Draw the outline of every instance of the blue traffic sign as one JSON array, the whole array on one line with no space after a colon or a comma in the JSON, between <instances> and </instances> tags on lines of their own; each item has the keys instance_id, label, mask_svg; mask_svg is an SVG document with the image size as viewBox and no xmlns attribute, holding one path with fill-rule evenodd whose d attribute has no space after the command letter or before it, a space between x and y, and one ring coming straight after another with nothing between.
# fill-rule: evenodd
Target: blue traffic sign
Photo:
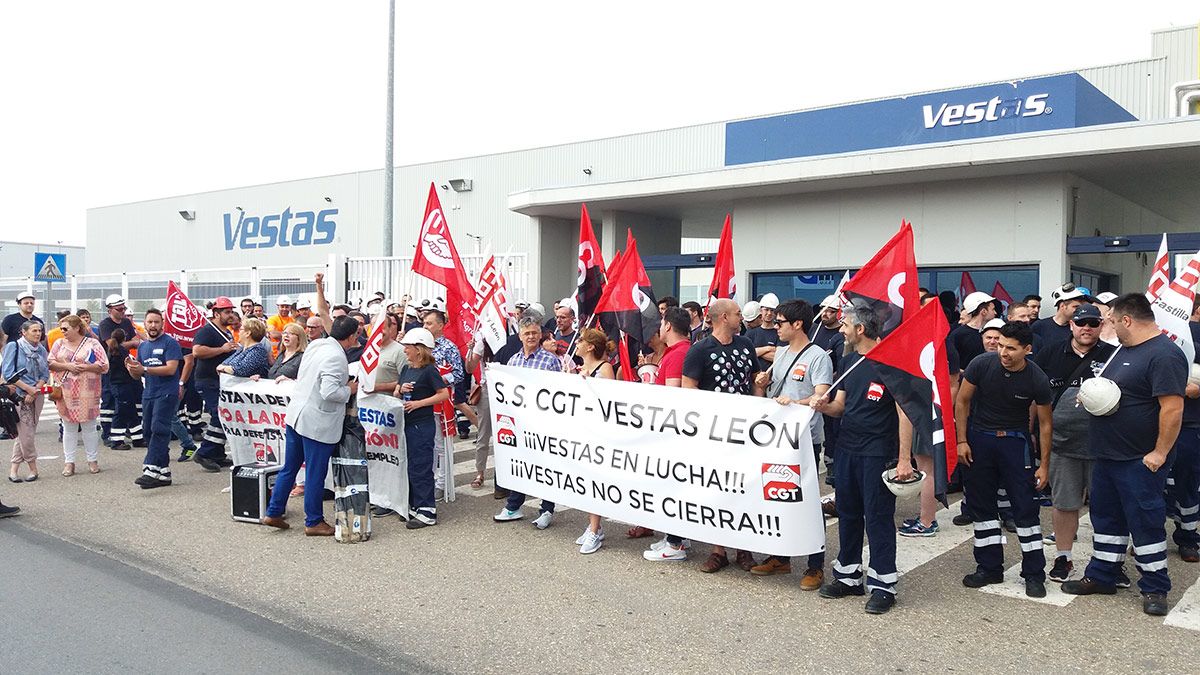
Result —
<instances>
[{"instance_id":1,"label":"blue traffic sign","mask_svg":"<svg viewBox=\"0 0 1200 675\"><path fill-rule=\"evenodd\" d=\"M66 280L66 254L60 253L51 253L35 252L34 261L34 274L36 282L62 282Z\"/></svg>"}]
</instances>

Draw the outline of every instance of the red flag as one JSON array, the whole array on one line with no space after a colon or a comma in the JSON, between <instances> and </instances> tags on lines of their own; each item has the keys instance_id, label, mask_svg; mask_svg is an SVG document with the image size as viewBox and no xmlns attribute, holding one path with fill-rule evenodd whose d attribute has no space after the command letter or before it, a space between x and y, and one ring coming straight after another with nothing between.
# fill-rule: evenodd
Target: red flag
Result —
<instances>
[{"instance_id":1,"label":"red flag","mask_svg":"<svg viewBox=\"0 0 1200 675\"><path fill-rule=\"evenodd\" d=\"M176 339L183 348L192 348L194 337L198 330L203 327L207 319L203 311L196 307L187 296L173 281L169 281L164 316L164 333Z\"/></svg>"},{"instance_id":2,"label":"red flag","mask_svg":"<svg viewBox=\"0 0 1200 675\"><path fill-rule=\"evenodd\" d=\"M637 375L631 363L629 352L629 336L622 331L618 347L619 357L619 363L622 379L626 381L637 381Z\"/></svg>"},{"instance_id":3,"label":"red flag","mask_svg":"<svg viewBox=\"0 0 1200 675\"><path fill-rule=\"evenodd\" d=\"M1158 297L1161 291L1162 287L1170 283L1169 255L1167 237L1164 232L1152 271L1151 277L1146 295L1148 299L1152 302Z\"/></svg>"},{"instance_id":4,"label":"red flag","mask_svg":"<svg viewBox=\"0 0 1200 675\"><path fill-rule=\"evenodd\" d=\"M617 251L609 262L605 272L606 279L611 279L615 274L622 259L622 255L620 251Z\"/></svg>"},{"instance_id":5,"label":"red flag","mask_svg":"<svg viewBox=\"0 0 1200 675\"><path fill-rule=\"evenodd\" d=\"M364 372L368 375L372 373L378 365L383 336L383 331L387 321L380 319L373 327L369 335L365 346L360 356L360 364Z\"/></svg>"},{"instance_id":6,"label":"red flag","mask_svg":"<svg viewBox=\"0 0 1200 675\"><path fill-rule=\"evenodd\" d=\"M902 221L901 229L842 287L842 292L850 302L857 300L866 302L881 319L883 324L883 335L887 335L905 320L911 318L920 308L917 290L918 282L914 251L912 225L907 221Z\"/></svg>"},{"instance_id":7,"label":"red flag","mask_svg":"<svg viewBox=\"0 0 1200 675\"><path fill-rule=\"evenodd\" d=\"M960 280L959 288L957 289L958 297L960 304L969 294L978 291L969 272L963 270Z\"/></svg>"},{"instance_id":8,"label":"red flag","mask_svg":"<svg viewBox=\"0 0 1200 675\"><path fill-rule=\"evenodd\" d=\"M444 286L446 290L446 308L447 322L443 334L463 352L474 326L472 307L476 297L476 291L470 282L453 241L437 194L435 184L431 183L423 222L419 232L412 268L414 272Z\"/></svg>"},{"instance_id":9,"label":"red flag","mask_svg":"<svg viewBox=\"0 0 1200 675\"><path fill-rule=\"evenodd\" d=\"M949 476L956 466L957 454L953 402L951 398L946 346L946 338L949 328L939 302L929 302L866 354L865 358L877 363L880 376L913 425L914 445L922 443L933 451L935 492L943 501Z\"/></svg>"},{"instance_id":10,"label":"red flag","mask_svg":"<svg viewBox=\"0 0 1200 675\"><path fill-rule=\"evenodd\" d=\"M578 252L578 274L576 296L580 325L586 325L588 319L595 311L596 305L603 291L605 266L600 247L593 230L589 214L585 205L581 206L580 232Z\"/></svg>"},{"instance_id":11,"label":"red flag","mask_svg":"<svg viewBox=\"0 0 1200 675\"><path fill-rule=\"evenodd\" d=\"M994 285L991 295L996 299L1001 301L1006 308L1015 301L998 280L997 280Z\"/></svg>"},{"instance_id":12,"label":"red flag","mask_svg":"<svg viewBox=\"0 0 1200 675\"><path fill-rule=\"evenodd\" d=\"M652 290L634 240L621 256L619 264L609 277L595 311L597 315L610 314L615 321L616 326L629 335L634 343L641 346L648 345L651 336L658 330L660 318Z\"/></svg>"},{"instance_id":13,"label":"red flag","mask_svg":"<svg viewBox=\"0 0 1200 675\"><path fill-rule=\"evenodd\" d=\"M727 214L723 227L715 263L713 276L708 293L708 305L713 299L724 298L733 298L736 293L736 280L734 266L733 249L731 227L731 214Z\"/></svg>"}]
</instances>

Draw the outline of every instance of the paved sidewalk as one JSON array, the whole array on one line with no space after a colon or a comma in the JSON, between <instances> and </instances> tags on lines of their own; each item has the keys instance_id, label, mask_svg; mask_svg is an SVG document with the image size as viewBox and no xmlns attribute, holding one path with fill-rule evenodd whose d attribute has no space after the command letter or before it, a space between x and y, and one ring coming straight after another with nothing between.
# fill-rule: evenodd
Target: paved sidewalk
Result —
<instances>
[{"instance_id":1,"label":"paved sidewalk","mask_svg":"<svg viewBox=\"0 0 1200 675\"><path fill-rule=\"evenodd\" d=\"M41 481L25 485L2 484L0 496L25 512L15 523L74 543L298 630L324 636L370 656L441 670L465 672L689 672L718 670L796 672L967 670L978 672L1193 672L1200 653L1200 635L1142 614L1136 591L1100 598L1080 598L1063 607L965 589L959 579L973 568L969 540L933 554L901 578L898 606L884 618L864 615L861 600L826 601L798 589L799 574L757 578L732 567L711 576L696 571L708 548L698 543L689 562L649 564L640 555L649 540L627 541L623 527L609 522L605 548L583 557L573 543L585 525L586 514L568 510L547 531L537 531L526 521L498 524L490 521L499 504L490 498L491 478L483 490L464 489L454 504L439 504L439 526L409 532L395 517L375 521L373 540L352 546L304 536L300 528L282 532L229 519L228 474L208 474L189 464L173 465L175 486L143 492L131 483L139 472L141 453L103 450L100 474L60 477L61 459L43 462ZM1172 604L1197 581L1200 565L1183 565L1171 549ZM42 455L61 455L51 428L38 436ZM1005 556L1010 564L1019 561L1013 536ZM828 528L831 556L837 544L836 525ZM294 499L289 512L296 524L302 508ZM902 504L898 516L912 513L916 504ZM461 487L473 477L470 470L457 481ZM467 461L465 445L455 461Z\"/></svg>"}]
</instances>

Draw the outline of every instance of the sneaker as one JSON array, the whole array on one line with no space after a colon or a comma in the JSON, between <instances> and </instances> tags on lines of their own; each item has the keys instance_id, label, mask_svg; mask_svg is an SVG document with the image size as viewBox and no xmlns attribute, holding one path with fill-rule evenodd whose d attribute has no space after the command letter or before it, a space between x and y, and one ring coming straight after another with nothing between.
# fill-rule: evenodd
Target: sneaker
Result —
<instances>
[{"instance_id":1,"label":"sneaker","mask_svg":"<svg viewBox=\"0 0 1200 675\"><path fill-rule=\"evenodd\" d=\"M6 506L0 503L0 518L5 518L15 516L20 513L20 508L15 506Z\"/></svg>"},{"instance_id":2,"label":"sneaker","mask_svg":"<svg viewBox=\"0 0 1200 675\"><path fill-rule=\"evenodd\" d=\"M1064 593L1074 595L1088 595L1097 594L1112 595L1116 593L1116 586L1109 586L1101 584L1086 576L1077 581L1068 581L1063 583L1061 588Z\"/></svg>"},{"instance_id":3,"label":"sneaker","mask_svg":"<svg viewBox=\"0 0 1200 675\"><path fill-rule=\"evenodd\" d=\"M1070 577L1073 571L1073 562L1064 556L1056 556L1053 566L1048 576L1049 580L1058 583L1066 582Z\"/></svg>"},{"instance_id":4,"label":"sneaker","mask_svg":"<svg viewBox=\"0 0 1200 675\"><path fill-rule=\"evenodd\" d=\"M1178 548L1180 557L1183 562L1192 563L1200 562L1200 547L1189 545L1180 545Z\"/></svg>"},{"instance_id":5,"label":"sneaker","mask_svg":"<svg viewBox=\"0 0 1200 675\"><path fill-rule=\"evenodd\" d=\"M970 515L964 514L960 514L952 517L952 523L956 526L964 526L971 525L973 521Z\"/></svg>"},{"instance_id":6,"label":"sneaker","mask_svg":"<svg viewBox=\"0 0 1200 675\"><path fill-rule=\"evenodd\" d=\"M227 456L214 461L218 466L222 468L231 468L234 464L233 460Z\"/></svg>"},{"instance_id":7,"label":"sneaker","mask_svg":"<svg viewBox=\"0 0 1200 675\"><path fill-rule=\"evenodd\" d=\"M1003 582L1003 573L989 573L981 571L977 571L965 576L962 581L963 585L969 588L980 588L987 585L998 584Z\"/></svg>"},{"instance_id":8,"label":"sneaker","mask_svg":"<svg viewBox=\"0 0 1200 675\"><path fill-rule=\"evenodd\" d=\"M652 550L658 550L670 545L664 535L664 538L651 544L649 548ZM690 550L692 544L689 539L683 539L678 547L684 550Z\"/></svg>"},{"instance_id":9,"label":"sneaker","mask_svg":"<svg viewBox=\"0 0 1200 675\"><path fill-rule=\"evenodd\" d=\"M1052 545L1056 544L1056 537L1055 533L1051 532L1044 535L1042 539L1043 544L1048 545Z\"/></svg>"},{"instance_id":10,"label":"sneaker","mask_svg":"<svg viewBox=\"0 0 1200 675\"><path fill-rule=\"evenodd\" d=\"M580 544L580 554L589 554L593 553L601 548L603 543L602 533L594 533L589 530L584 533L584 541Z\"/></svg>"},{"instance_id":11,"label":"sneaker","mask_svg":"<svg viewBox=\"0 0 1200 675\"><path fill-rule=\"evenodd\" d=\"M124 451L128 451L133 449L133 446L127 443L123 442L118 443L111 446L111 450Z\"/></svg>"},{"instance_id":12,"label":"sneaker","mask_svg":"<svg viewBox=\"0 0 1200 675\"><path fill-rule=\"evenodd\" d=\"M377 518L381 518L397 514L395 510L378 506L373 506L371 509L371 516Z\"/></svg>"},{"instance_id":13,"label":"sneaker","mask_svg":"<svg viewBox=\"0 0 1200 675\"><path fill-rule=\"evenodd\" d=\"M406 529L419 529L435 525L437 520L420 517L415 516L410 518L409 518L405 525Z\"/></svg>"},{"instance_id":14,"label":"sneaker","mask_svg":"<svg viewBox=\"0 0 1200 675\"><path fill-rule=\"evenodd\" d=\"M838 599L851 596L861 596L865 595L865 590L862 585L848 585L836 580L822 585L819 591L819 597L830 599Z\"/></svg>"},{"instance_id":15,"label":"sneaker","mask_svg":"<svg viewBox=\"0 0 1200 675\"><path fill-rule=\"evenodd\" d=\"M1127 589L1131 587L1131 580L1125 572L1123 565L1115 576L1115 582L1114 584L1117 589Z\"/></svg>"},{"instance_id":16,"label":"sneaker","mask_svg":"<svg viewBox=\"0 0 1200 675\"><path fill-rule=\"evenodd\" d=\"M590 533L590 529L585 528L585 530L575 542L576 545L583 545L585 541ZM605 533L602 527L598 531L597 535L600 541L603 541L606 537Z\"/></svg>"},{"instance_id":17,"label":"sneaker","mask_svg":"<svg viewBox=\"0 0 1200 675\"><path fill-rule=\"evenodd\" d=\"M681 561L687 559L687 551L682 548L675 548L668 545L657 548L652 547L643 553L644 560L652 561Z\"/></svg>"},{"instance_id":18,"label":"sneaker","mask_svg":"<svg viewBox=\"0 0 1200 675\"><path fill-rule=\"evenodd\" d=\"M1042 598L1046 597L1046 589L1043 581L1038 579L1025 579L1025 592L1028 597L1035 598Z\"/></svg>"},{"instance_id":19,"label":"sneaker","mask_svg":"<svg viewBox=\"0 0 1200 675\"><path fill-rule=\"evenodd\" d=\"M908 518L901 522L901 528L907 527L915 523L919 522L919 517L912 518Z\"/></svg>"},{"instance_id":20,"label":"sneaker","mask_svg":"<svg viewBox=\"0 0 1200 675\"><path fill-rule=\"evenodd\" d=\"M870 597L865 605L865 612L869 614L879 615L888 612L894 605L896 601L894 595L885 591L879 590L873 590Z\"/></svg>"},{"instance_id":21,"label":"sneaker","mask_svg":"<svg viewBox=\"0 0 1200 675\"><path fill-rule=\"evenodd\" d=\"M532 523L538 530L544 530L550 526L553 517L553 513L549 511L542 511L539 515Z\"/></svg>"},{"instance_id":22,"label":"sneaker","mask_svg":"<svg viewBox=\"0 0 1200 675\"><path fill-rule=\"evenodd\" d=\"M1143 595L1143 610L1146 614L1156 616L1165 616L1168 612L1168 607L1166 595L1161 593L1147 593Z\"/></svg>"},{"instance_id":23,"label":"sneaker","mask_svg":"<svg viewBox=\"0 0 1200 675\"><path fill-rule=\"evenodd\" d=\"M499 513L492 517L495 522L504 522L520 520L524 517L523 513L519 510L510 510L504 507Z\"/></svg>"},{"instance_id":24,"label":"sneaker","mask_svg":"<svg viewBox=\"0 0 1200 675\"><path fill-rule=\"evenodd\" d=\"M921 523L919 519L914 523L910 524L900 528L898 532L901 536L912 537L931 537L936 535L939 529L936 519L928 526Z\"/></svg>"},{"instance_id":25,"label":"sneaker","mask_svg":"<svg viewBox=\"0 0 1200 675\"><path fill-rule=\"evenodd\" d=\"M760 564L750 568L750 573L759 576L769 576L779 574L790 574L792 570L790 562L785 563L773 556L770 556Z\"/></svg>"},{"instance_id":26,"label":"sneaker","mask_svg":"<svg viewBox=\"0 0 1200 675\"><path fill-rule=\"evenodd\" d=\"M145 476L148 480L139 484L142 489L150 489L169 486L173 483L170 479L157 478Z\"/></svg>"},{"instance_id":27,"label":"sneaker","mask_svg":"<svg viewBox=\"0 0 1200 675\"><path fill-rule=\"evenodd\" d=\"M221 466L218 462L207 457L196 455L193 462L206 472L215 473L221 471Z\"/></svg>"},{"instance_id":28,"label":"sneaker","mask_svg":"<svg viewBox=\"0 0 1200 675\"><path fill-rule=\"evenodd\" d=\"M196 448L186 449L188 448L182 448L180 454L175 461L181 463L190 461L194 454Z\"/></svg>"},{"instance_id":29,"label":"sneaker","mask_svg":"<svg viewBox=\"0 0 1200 675\"><path fill-rule=\"evenodd\" d=\"M812 591L820 588L824 580L824 574L822 569L809 568L805 571L800 582L800 587L802 591Z\"/></svg>"}]
</instances>

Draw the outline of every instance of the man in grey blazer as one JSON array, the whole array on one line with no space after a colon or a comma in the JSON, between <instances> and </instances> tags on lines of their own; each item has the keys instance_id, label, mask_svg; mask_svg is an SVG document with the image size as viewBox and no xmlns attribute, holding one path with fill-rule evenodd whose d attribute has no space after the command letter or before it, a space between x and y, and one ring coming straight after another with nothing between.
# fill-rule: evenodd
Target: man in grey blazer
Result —
<instances>
[{"instance_id":1,"label":"man in grey blazer","mask_svg":"<svg viewBox=\"0 0 1200 675\"><path fill-rule=\"evenodd\" d=\"M323 518L323 488L332 452L341 437L347 403L357 390L357 381L348 381L348 364L345 350L357 345L358 321L344 315L333 321L329 337L313 341L306 349L286 412L285 462L274 487L263 524L286 530L290 525L283 519L288 497L302 463L306 468L306 484L312 487L304 494L305 530L306 536L332 536L335 530Z\"/></svg>"}]
</instances>

